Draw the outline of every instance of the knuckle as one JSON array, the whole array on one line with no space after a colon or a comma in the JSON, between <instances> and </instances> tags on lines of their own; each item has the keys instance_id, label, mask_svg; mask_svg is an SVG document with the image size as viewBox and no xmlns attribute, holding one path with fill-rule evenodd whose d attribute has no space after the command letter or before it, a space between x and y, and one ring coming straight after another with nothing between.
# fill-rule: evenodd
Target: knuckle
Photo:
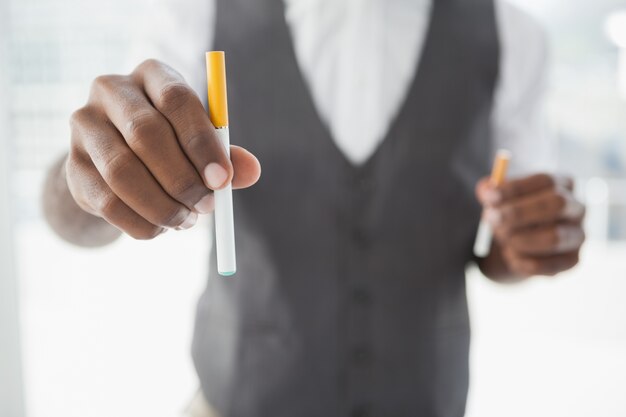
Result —
<instances>
[{"instance_id":1,"label":"knuckle","mask_svg":"<svg viewBox=\"0 0 626 417\"><path fill-rule=\"evenodd\" d=\"M172 112L177 110L189 102L190 99L195 95L187 85L181 82L173 82L167 84L163 87L161 89L158 96L159 107L166 111Z\"/></svg>"},{"instance_id":2,"label":"knuckle","mask_svg":"<svg viewBox=\"0 0 626 417\"><path fill-rule=\"evenodd\" d=\"M126 126L126 139L129 143L129 145L139 145L144 141L150 139L158 138L164 135L165 131L165 128L151 112L143 112L132 115L129 119Z\"/></svg>"},{"instance_id":3,"label":"knuckle","mask_svg":"<svg viewBox=\"0 0 626 417\"><path fill-rule=\"evenodd\" d=\"M121 75L107 74L109 75L101 75L95 78L92 83L91 88L91 96L109 95L119 84L126 80L126 77Z\"/></svg>"},{"instance_id":4,"label":"knuckle","mask_svg":"<svg viewBox=\"0 0 626 417\"><path fill-rule=\"evenodd\" d=\"M66 178L73 178L84 169L85 159L80 152L76 147L72 146L68 154L67 158L65 162L65 172Z\"/></svg>"},{"instance_id":5,"label":"knuckle","mask_svg":"<svg viewBox=\"0 0 626 417\"><path fill-rule=\"evenodd\" d=\"M123 210L124 204L118 197L111 193L109 193L104 195L97 200L94 208L97 213L103 218L108 219L115 218L116 214L122 210Z\"/></svg>"},{"instance_id":6,"label":"knuckle","mask_svg":"<svg viewBox=\"0 0 626 417\"><path fill-rule=\"evenodd\" d=\"M152 72L157 73L166 72L171 68L166 64L158 59L152 58L148 58L143 61L133 70L133 74L150 73Z\"/></svg>"},{"instance_id":7,"label":"knuckle","mask_svg":"<svg viewBox=\"0 0 626 417\"><path fill-rule=\"evenodd\" d=\"M562 179L565 189L566 188L573 191L575 187L575 182L572 176L564 176Z\"/></svg>"},{"instance_id":8,"label":"knuckle","mask_svg":"<svg viewBox=\"0 0 626 417\"><path fill-rule=\"evenodd\" d=\"M89 156L85 152L82 146L77 139L73 136L72 140L69 147L67 159L66 164L66 169L71 167L72 169L76 169L77 167L82 165L89 161Z\"/></svg>"},{"instance_id":9,"label":"knuckle","mask_svg":"<svg viewBox=\"0 0 626 417\"><path fill-rule=\"evenodd\" d=\"M145 70L157 68L163 65L159 60L153 58L149 58L143 61L137 66L136 71L145 71Z\"/></svg>"},{"instance_id":10,"label":"knuckle","mask_svg":"<svg viewBox=\"0 0 626 417\"><path fill-rule=\"evenodd\" d=\"M103 161L102 174L103 178L108 182L117 179L130 177L127 174L132 165L133 160L129 154L125 152L121 152L114 155L108 159L104 163Z\"/></svg>"},{"instance_id":11,"label":"knuckle","mask_svg":"<svg viewBox=\"0 0 626 417\"><path fill-rule=\"evenodd\" d=\"M207 148L211 142L211 138L209 132L192 132L180 139L184 147L191 150L202 150Z\"/></svg>"},{"instance_id":12,"label":"knuckle","mask_svg":"<svg viewBox=\"0 0 626 417\"><path fill-rule=\"evenodd\" d=\"M69 121L70 127L72 131L80 129L85 119L85 109L84 107L74 111L70 116Z\"/></svg>"},{"instance_id":13,"label":"knuckle","mask_svg":"<svg viewBox=\"0 0 626 417\"><path fill-rule=\"evenodd\" d=\"M547 187L555 187L558 183L557 179L552 175L547 173L541 173L543 174L539 174L539 180L546 184Z\"/></svg>"},{"instance_id":14,"label":"knuckle","mask_svg":"<svg viewBox=\"0 0 626 417\"><path fill-rule=\"evenodd\" d=\"M551 207L551 203L549 199L543 198L541 198L534 202L534 207L533 207L537 212L541 213L545 213L550 211Z\"/></svg>"},{"instance_id":15,"label":"knuckle","mask_svg":"<svg viewBox=\"0 0 626 417\"><path fill-rule=\"evenodd\" d=\"M552 176L553 184L554 188L558 189L573 190L574 186L574 181L573 177L566 175L554 175L556 176Z\"/></svg>"},{"instance_id":16,"label":"knuckle","mask_svg":"<svg viewBox=\"0 0 626 417\"><path fill-rule=\"evenodd\" d=\"M564 211L568 203L568 199L567 197L564 193L558 192L554 194L553 195L553 203L555 208L560 212Z\"/></svg>"},{"instance_id":17,"label":"knuckle","mask_svg":"<svg viewBox=\"0 0 626 417\"><path fill-rule=\"evenodd\" d=\"M191 203L189 196L194 193L194 191L204 188L201 182L197 179L193 177L188 176L184 176L175 180L172 184L168 186L166 190L170 196L179 201L187 203Z\"/></svg>"},{"instance_id":18,"label":"knuckle","mask_svg":"<svg viewBox=\"0 0 626 417\"><path fill-rule=\"evenodd\" d=\"M85 169L83 164L80 159L68 155L65 164L65 173L67 185L71 196L79 207L85 211L92 214L96 214L92 206L92 202L89 195L94 193L92 192L85 192Z\"/></svg>"},{"instance_id":19,"label":"knuckle","mask_svg":"<svg viewBox=\"0 0 626 417\"><path fill-rule=\"evenodd\" d=\"M83 130L88 124L93 122L96 117L95 111L89 106L84 106L74 111L70 116L69 120L70 128L72 132Z\"/></svg>"},{"instance_id":20,"label":"knuckle","mask_svg":"<svg viewBox=\"0 0 626 417\"><path fill-rule=\"evenodd\" d=\"M105 88L110 85L112 81L111 79L112 75L100 75L95 78L92 82L91 87L92 87L92 91L95 92L101 91L101 89Z\"/></svg>"},{"instance_id":21,"label":"knuckle","mask_svg":"<svg viewBox=\"0 0 626 417\"><path fill-rule=\"evenodd\" d=\"M65 167L64 165L66 176L76 171L81 160L81 158L77 155L78 151L75 146L71 146L69 151L65 163Z\"/></svg>"}]
</instances>

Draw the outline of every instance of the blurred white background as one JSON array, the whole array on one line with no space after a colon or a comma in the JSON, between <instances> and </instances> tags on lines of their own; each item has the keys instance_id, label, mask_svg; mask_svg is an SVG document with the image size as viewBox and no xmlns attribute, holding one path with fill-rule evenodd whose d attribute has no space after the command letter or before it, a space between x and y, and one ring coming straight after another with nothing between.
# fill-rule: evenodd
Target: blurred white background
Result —
<instances>
[{"instance_id":1,"label":"blurred white background","mask_svg":"<svg viewBox=\"0 0 626 417\"><path fill-rule=\"evenodd\" d=\"M26 413L30 417L178 416L198 386L189 355L195 302L205 284L209 249L206 226L186 232L171 232L153 242L136 242L126 238L102 250L81 250L63 243L42 223L38 197L46 167L68 147L68 115L85 101L90 80L99 74L129 71L125 59L131 41L133 20L150 15L150 0L94 2L74 0L0 0L0 121L0 169L11 174L7 199L0 174L0 214L11 207L12 217L2 216L0 272L0 332L0 364L7 362L13 375L0 372L0 385L19 387L18 351L12 348L18 319L8 300L17 281ZM498 286L470 270L468 284L473 326L472 379L467 417L535 416L566 417L591 416L622 417L626 415L626 210L626 91L619 92L620 80L626 86L626 31L619 22L607 25L610 14L626 7L623 0L515 0L544 23L549 32L553 53L547 117L559 144L559 169L576 174L581 195L589 202L588 231L590 237L579 267L555 279L537 278L516 286ZM19 389L8 399L15 407L7 417L19 417ZM9 251L15 252L15 277L11 273ZM0 415L11 408L0 403Z\"/></svg>"}]
</instances>

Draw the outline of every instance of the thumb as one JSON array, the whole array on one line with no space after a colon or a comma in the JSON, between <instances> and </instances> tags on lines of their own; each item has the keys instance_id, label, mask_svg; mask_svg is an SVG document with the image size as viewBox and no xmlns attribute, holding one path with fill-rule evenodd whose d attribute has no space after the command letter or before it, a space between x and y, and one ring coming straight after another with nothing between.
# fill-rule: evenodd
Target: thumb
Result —
<instances>
[{"instance_id":1,"label":"thumb","mask_svg":"<svg viewBox=\"0 0 626 417\"><path fill-rule=\"evenodd\" d=\"M475 189L475 193L478 200L482 205L488 207L493 206L499 203L501 199L500 192L496 188L491 182L489 177L484 177L477 182Z\"/></svg>"}]
</instances>

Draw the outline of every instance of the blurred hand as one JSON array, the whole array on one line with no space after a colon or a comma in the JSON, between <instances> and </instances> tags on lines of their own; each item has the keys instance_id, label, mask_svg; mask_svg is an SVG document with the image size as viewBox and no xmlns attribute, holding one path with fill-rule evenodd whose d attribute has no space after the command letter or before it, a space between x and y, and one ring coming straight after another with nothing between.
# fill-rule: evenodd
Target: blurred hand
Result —
<instances>
[{"instance_id":1,"label":"blurred hand","mask_svg":"<svg viewBox=\"0 0 626 417\"><path fill-rule=\"evenodd\" d=\"M513 276L526 277L534 275L553 275L570 268L578 263L579 251L584 239L582 224L586 208L573 197L573 181L569 178L563 178L542 174L538 174L523 178L507 181L499 187L494 187L486 177L477 184L476 191L477 197L483 206L485 219L490 223L494 231L494 242L506 267Z\"/></svg>"},{"instance_id":2,"label":"blurred hand","mask_svg":"<svg viewBox=\"0 0 626 417\"><path fill-rule=\"evenodd\" d=\"M94 79L87 104L71 116L71 148L66 164L66 178L69 189L77 204L85 211L102 218L136 239L152 239L169 228L186 229L194 225L199 214L213 212L213 191L222 188L232 180L234 188L250 187L260 177L260 165L256 158L243 148L232 146L229 159L199 98L178 73L166 65L154 60L146 60L129 75L106 75Z\"/></svg>"}]
</instances>

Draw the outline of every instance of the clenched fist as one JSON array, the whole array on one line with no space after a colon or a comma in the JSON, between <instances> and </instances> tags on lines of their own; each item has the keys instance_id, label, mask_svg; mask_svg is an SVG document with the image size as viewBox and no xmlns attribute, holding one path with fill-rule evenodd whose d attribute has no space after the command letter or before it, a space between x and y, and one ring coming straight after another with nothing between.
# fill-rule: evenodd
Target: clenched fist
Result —
<instances>
[{"instance_id":1,"label":"clenched fist","mask_svg":"<svg viewBox=\"0 0 626 417\"><path fill-rule=\"evenodd\" d=\"M248 187L256 182L260 175L260 166L256 158L243 148L231 146L231 160L216 135L210 120L197 95L185 82L181 75L166 65L154 60L146 60L129 75L111 75L98 77L93 83L87 104L71 116L71 149L66 161L65 174L69 191L80 208L93 215L101 218L134 238L143 239L153 238L169 228L186 229L194 225L199 214L213 211L213 191L222 188L232 180L234 188Z\"/></svg>"},{"instance_id":2,"label":"clenched fist","mask_svg":"<svg viewBox=\"0 0 626 417\"><path fill-rule=\"evenodd\" d=\"M523 178L507 181L498 187L494 187L487 178L480 181L476 188L477 197L483 206L485 219L490 223L494 231L494 251L480 268L495 275L507 275L520 278L536 275L553 275L577 265L580 248L584 240L582 224L585 212L584 206L573 197L573 180L542 174L538 174Z\"/></svg>"}]
</instances>

